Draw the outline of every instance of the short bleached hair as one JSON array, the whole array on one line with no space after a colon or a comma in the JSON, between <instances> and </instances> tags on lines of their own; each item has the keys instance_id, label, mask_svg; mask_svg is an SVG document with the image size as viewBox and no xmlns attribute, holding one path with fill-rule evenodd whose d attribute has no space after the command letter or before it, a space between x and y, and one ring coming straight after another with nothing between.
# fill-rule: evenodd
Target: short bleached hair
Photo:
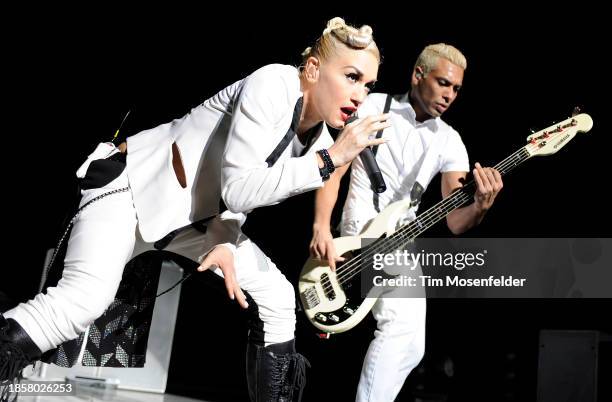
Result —
<instances>
[{"instance_id":1,"label":"short bleached hair","mask_svg":"<svg viewBox=\"0 0 612 402\"><path fill-rule=\"evenodd\" d=\"M417 59L414 68L421 67L424 75L426 75L437 67L438 59L443 58L460 67L465 71L467 67L467 61L464 55L456 48L454 46L443 43L437 43L425 47Z\"/></svg>"}]
</instances>

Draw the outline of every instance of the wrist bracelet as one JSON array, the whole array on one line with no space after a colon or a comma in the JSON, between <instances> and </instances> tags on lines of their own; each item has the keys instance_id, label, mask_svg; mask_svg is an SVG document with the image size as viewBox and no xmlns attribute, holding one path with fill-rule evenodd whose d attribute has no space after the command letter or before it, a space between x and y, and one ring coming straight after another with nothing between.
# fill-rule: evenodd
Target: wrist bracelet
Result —
<instances>
[{"instance_id":1,"label":"wrist bracelet","mask_svg":"<svg viewBox=\"0 0 612 402\"><path fill-rule=\"evenodd\" d=\"M319 169L320 174L323 180L324 181L328 180L331 174L335 171L335 167L329 153L326 149L322 149L317 151L324 163L324 167Z\"/></svg>"}]
</instances>

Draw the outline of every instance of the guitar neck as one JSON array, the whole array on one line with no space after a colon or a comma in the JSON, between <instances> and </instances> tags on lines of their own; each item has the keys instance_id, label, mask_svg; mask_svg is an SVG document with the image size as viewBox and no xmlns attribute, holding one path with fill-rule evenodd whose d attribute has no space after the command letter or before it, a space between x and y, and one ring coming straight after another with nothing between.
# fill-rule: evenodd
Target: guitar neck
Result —
<instances>
[{"instance_id":1,"label":"guitar neck","mask_svg":"<svg viewBox=\"0 0 612 402\"><path fill-rule=\"evenodd\" d=\"M433 206L423 213L419 215L416 219L405 225L388 238L388 240L394 238L401 243L393 247L401 246L417 237L445 217L454 210L466 204L472 199L475 192L475 182L472 180L451 195ZM494 166L502 176L508 173L515 168L531 157L531 155L524 146Z\"/></svg>"},{"instance_id":2,"label":"guitar neck","mask_svg":"<svg viewBox=\"0 0 612 402\"><path fill-rule=\"evenodd\" d=\"M391 253L403 247L441 220L454 210L469 203L473 198L476 187L474 180L472 180L443 200L439 202L420 215L414 220L402 226L391 235L384 234L362 249L359 255L351 259L337 269L337 277L340 284L348 282L370 264L361 264L376 253ZM493 167L503 176L533 156L553 154L563 147L578 133L588 132L593 126L593 120L589 115L581 113L573 116L563 121L531 135L527 138L529 142Z\"/></svg>"}]
</instances>

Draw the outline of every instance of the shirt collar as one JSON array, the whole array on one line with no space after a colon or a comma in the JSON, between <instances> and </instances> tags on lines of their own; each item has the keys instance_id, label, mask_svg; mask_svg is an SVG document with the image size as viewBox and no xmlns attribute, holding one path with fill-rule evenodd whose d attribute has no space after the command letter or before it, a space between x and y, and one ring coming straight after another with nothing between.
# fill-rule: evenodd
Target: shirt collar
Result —
<instances>
[{"instance_id":1,"label":"shirt collar","mask_svg":"<svg viewBox=\"0 0 612 402\"><path fill-rule=\"evenodd\" d=\"M410 101L410 93L408 90L404 95L400 97L399 101L402 108L405 108L408 112L415 126L415 127L419 127L423 126L430 127L433 132L437 131L440 127L440 117L430 118L423 122L418 122L416 119L416 113Z\"/></svg>"}]
</instances>

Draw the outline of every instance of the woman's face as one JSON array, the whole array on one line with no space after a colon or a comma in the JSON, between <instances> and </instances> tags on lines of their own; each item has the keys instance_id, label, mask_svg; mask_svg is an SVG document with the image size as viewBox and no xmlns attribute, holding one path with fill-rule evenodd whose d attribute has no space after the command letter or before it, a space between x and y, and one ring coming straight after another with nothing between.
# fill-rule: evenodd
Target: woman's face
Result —
<instances>
[{"instance_id":1,"label":"woman's face","mask_svg":"<svg viewBox=\"0 0 612 402\"><path fill-rule=\"evenodd\" d=\"M342 128L348 118L364 100L373 87L377 77L379 61L372 52L365 50L355 50L344 48L328 59L320 62L317 79L312 91L312 111L318 119L323 121L335 128Z\"/></svg>"}]
</instances>

